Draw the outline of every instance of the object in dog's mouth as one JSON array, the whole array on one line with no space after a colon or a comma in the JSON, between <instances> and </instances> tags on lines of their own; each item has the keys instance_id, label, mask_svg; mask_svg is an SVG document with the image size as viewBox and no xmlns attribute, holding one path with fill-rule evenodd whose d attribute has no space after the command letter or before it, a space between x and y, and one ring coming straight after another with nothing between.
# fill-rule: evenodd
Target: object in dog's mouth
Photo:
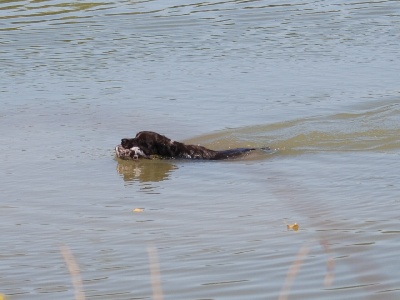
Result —
<instances>
[{"instance_id":1,"label":"object in dog's mouth","mask_svg":"<svg viewBox=\"0 0 400 300\"><path fill-rule=\"evenodd\" d=\"M139 147L133 147L129 149L126 149L121 146L123 145L117 145L115 149L116 156L121 159L126 160L136 160L140 158L150 159L150 157L149 157L142 152Z\"/></svg>"},{"instance_id":2,"label":"object in dog's mouth","mask_svg":"<svg viewBox=\"0 0 400 300\"><path fill-rule=\"evenodd\" d=\"M124 160L151 159L155 158L166 159L192 159L215 160L231 159L239 157L249 153L258 148L238 148L218 151L209 149L196 145L186 145L186 144L174 141L158 133L149 131L138 132L135 138L124 138L121 140L121 144L116 146L115 151L117 157ZM264 150L271 150L267 147L257 149Z\"/></svg>"}]
</instances>

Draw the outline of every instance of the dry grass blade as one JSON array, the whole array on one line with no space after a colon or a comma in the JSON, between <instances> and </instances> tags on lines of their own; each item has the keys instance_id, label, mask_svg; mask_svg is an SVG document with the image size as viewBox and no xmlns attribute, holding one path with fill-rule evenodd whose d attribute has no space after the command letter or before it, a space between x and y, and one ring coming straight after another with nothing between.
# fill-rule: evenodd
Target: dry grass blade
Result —
<instances>
[{"instance_id":1,"label":"dry grass blade","mask_svg":"<svg viewBox=\"0 0 400 300\"><path fill-rule=\"evenodd\" d=\"M159 264L157 251L155 247L150 247L146 250L148 250L149 264L151 276L152 289L153 293L153 300L163 300L163 295L160 277L160 266Z\"/></svg>"},{"instance_id":2,"label":"dry grass blade","mask_svg":"<svg viewBox=\"0 0 400 300\"><path fill-rule=\"evenodd\" d=\"M80 273L79 267L75 260L73 255L70 249L65 245L61 245L60 247L60 251L64 259L69 272L71 276L72 282L74 288L75 300L85 300L85 295L83 289L82 279Z\"/></svg>"},{"instance_id":3,"label":"dry grass blade","mask_svg":"<svg viewBox=\"0 0 400 300\"><path fill-rule=\"evenodd\" d=\"M293 282L300 269L304 259L309 252L311 248L307 245L305 245L300 248L297 255L295 260L292 264L288 271L285 281L280 293L278 300L286 300L288 299L288 295L290 291Z\"/></svg>"},{"instance_id":4,"label":"dry grass blade","mask_svg":"<svg viewBox=\"0 0 400 300\"><path fill-rule=\"evenodd\" d=\"M331 286L332 283L334 279L334 273L335 263L331 254L330 251L329 245L327 241L322 240L320 243L328 257L326 262L327 270L326 275L324 281L324 286L327 287Z\"/></svg>"}]
</instances>

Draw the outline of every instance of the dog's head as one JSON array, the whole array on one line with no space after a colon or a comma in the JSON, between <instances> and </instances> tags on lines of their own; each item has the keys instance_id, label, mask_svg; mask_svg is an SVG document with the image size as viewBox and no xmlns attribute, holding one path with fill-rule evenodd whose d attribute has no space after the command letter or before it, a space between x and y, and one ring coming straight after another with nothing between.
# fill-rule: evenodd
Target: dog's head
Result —
<instances>
[{"instance_id":1,"label":"dog's head","mask_svg":"<svg viewBox=\"0 0 400 300\"><path fill-rule=\"evenodd\" d=\"M116 153L119 158L126 159L152 158L150 156L157 156L167 158L173 158L178 156L180 147L184 144L173 141L164 136L154 132L148 131L142 131L137 134L135 138L123 138L120 145L116 147Z\"/></svg>"},{"instance_id":2,"label":"dog's head","mask_svg":"<svg viewBox=\"0 0 400 300\"><path fill-rule=\"evenodd\" d=\"M136 159L145 158L149 159L151 155L155 155L159 153L157 151L158 139L163 136L153 132L139 132L135 138L124 138L121 140L121 144L116 147L115 150L117 157L123 159Z\"/></svg>"},{"instance_id":3,"label":"dog's head","mask_svg":"<svg viewBox=\"0 0 400 300\"><path fill-rule=\"evenodd\" d=\"M123 138L120 145L116 146L115 151L116 154L118 158L127 160L128 159L132 159L134 160L142 158L149 158L149 157L141 147L139 141L135 138Z\"/></svg>"}]
</instances>

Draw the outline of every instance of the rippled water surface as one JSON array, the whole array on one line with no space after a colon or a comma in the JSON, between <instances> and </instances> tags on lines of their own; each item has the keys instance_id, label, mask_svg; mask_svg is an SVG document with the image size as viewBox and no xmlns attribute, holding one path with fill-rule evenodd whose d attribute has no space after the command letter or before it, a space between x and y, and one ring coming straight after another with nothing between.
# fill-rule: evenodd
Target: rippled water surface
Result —
<instances>
[{"instance_id":1,"label":"rippled water surface","mask_svg":"<svg viewBox=\"0 0 400 300\"><path fill-rule=\"evenodd\" d=\"M226 1L212 2L180 1L16 1L0 2L0 183L0 294L12 299L400 299L398 250L400 241L400 86L400 1ZM117 161L112 150L122 137L130 137L142 130L154 130L173 139L217 149L270 146L274 153L256 152L242 159L227 161L187 161L173 160ZM299 231L287 230L295 222L299 225Z\"/></svg>"}]
</instances>

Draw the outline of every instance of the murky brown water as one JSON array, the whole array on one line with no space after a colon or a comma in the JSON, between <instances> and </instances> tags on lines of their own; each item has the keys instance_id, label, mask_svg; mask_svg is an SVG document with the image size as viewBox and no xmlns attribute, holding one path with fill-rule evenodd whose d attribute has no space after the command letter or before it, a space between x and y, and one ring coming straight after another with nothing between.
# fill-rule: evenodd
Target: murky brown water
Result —
<instances>
[{"instance_id":1,"label":"murky brown water","mask_svg":"<svg viewBox=\"0 0 400 300\"><path fill-rule=\"evenodd\" d=\"M12 299L78 299L81 294L87 299L159 299L157 293L168 299L398 299L400 295L398 252L400 237L399 223L400 179L400 102L398 50L400 46L400 5L399 1L333 2L231 1L211 2L113 1L4 1L0 3L0 151L2 155L0 173L0 293ZM246 146L269 146L277 150L273 153L257 152L241 160L211 162L174 160L125 162L115 160L112 150L122 137L133 136L139 130L154 130L175 139L219 149ZM69 248L79 267L79 275L71 275L63 258ZM299 223L299 231L287 231L287 225Z\"/></svg>"}]
</instances>

